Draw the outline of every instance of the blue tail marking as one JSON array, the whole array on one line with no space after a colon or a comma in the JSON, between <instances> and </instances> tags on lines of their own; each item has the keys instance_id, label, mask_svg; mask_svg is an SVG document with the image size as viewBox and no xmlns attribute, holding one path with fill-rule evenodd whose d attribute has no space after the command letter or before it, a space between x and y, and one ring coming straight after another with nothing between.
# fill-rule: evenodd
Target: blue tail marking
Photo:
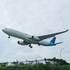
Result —
<instances>
[{"instance_id":1,"label":"blue tail marking","mask_svg":"<svg viewBox=\"0 0 70 70\"><path fill-rule=\"evenodd\" d=\"M55 36L50 42L51 43L53 43L54 45L56 38Z\"/></svg>"}]
</instances>

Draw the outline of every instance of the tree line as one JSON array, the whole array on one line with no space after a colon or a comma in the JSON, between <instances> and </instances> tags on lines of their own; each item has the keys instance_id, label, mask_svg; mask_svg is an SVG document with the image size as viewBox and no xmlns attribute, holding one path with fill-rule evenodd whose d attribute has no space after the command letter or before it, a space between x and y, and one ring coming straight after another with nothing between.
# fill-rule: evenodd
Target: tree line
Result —
<instances>
[{"instance_id":1,"label":"tree line","mask_svg":"<svg viewBox=\"0 0 70 70\"><path fill-rule=\"evenodd\" d=\"M51 59L48 59L44 58L45 63L40 63L36 61L36 63L34 64L30 63L32 62L25 64L22 62L18 63L18 61L16 62L12 62L13 65L7 66L7 64L5 63L0 63L0 70L70 70L70 64L64 60L62 59L58 59L55 57Z\"/></svg>"}]
</instances>

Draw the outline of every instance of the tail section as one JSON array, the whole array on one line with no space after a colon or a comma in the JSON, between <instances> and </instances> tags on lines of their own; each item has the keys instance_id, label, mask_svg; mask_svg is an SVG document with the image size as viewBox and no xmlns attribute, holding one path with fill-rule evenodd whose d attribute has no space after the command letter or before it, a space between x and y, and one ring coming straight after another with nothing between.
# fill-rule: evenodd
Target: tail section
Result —
<instances>
[{"instance_id":1,"label":"tail section","mask_svg":"<svg viewBox=\"0 0 70 70\"><path fill-rule=\"evenodd\" d=\"M56 38L55 36L50 42L51 43L53 43L54 45Z\"/></svg>"}]
</instances>

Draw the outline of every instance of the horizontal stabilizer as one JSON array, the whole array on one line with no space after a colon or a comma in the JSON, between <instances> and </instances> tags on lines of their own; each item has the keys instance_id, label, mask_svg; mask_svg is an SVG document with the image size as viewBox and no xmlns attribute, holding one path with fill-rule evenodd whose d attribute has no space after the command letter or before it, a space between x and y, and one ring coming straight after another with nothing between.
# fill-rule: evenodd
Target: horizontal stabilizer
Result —
<instances>
[{"instance_id":1,"label":"horizontal stabilizer","mask_svg":"<svg viewBox=\"0 0 70 70\"><path fill-rule=\"evenodd\" d=\"M60 43L55 43L54 45L60 44L64 42L58 42Z\"/></svg>"}]
</instances>

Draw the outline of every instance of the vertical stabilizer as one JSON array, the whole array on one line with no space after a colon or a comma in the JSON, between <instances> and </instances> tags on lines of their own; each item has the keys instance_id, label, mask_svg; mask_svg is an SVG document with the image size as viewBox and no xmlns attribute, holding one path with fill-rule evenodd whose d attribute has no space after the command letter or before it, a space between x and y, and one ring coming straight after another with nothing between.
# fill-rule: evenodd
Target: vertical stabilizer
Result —
<instances>
[{"instance_id":1,"label":"vertical stabilizer","mask_svg":"<svg viewBox=\"0 0 70 70\"><path fill-rule=\"evenodd\" d=\"M54 45L56 38L55 36L50 42L51 43L53 43Z\"/></svg>"}]
</instances>

